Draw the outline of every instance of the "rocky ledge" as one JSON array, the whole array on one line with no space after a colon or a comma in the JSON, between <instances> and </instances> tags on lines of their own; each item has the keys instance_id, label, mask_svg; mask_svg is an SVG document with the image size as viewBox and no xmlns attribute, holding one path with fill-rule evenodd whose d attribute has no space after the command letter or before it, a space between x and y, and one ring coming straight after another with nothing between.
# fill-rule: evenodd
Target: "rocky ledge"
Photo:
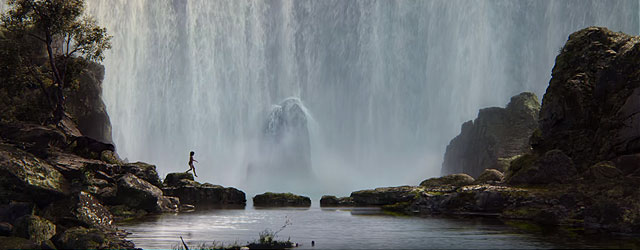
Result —
<instances>
[{"instance_id":1,"label":"rocky ledge","mask_svg":"<svg viewBox=\"0 0 640 250\"><path fill-rule=\"evenodd\" d=\"M290 193L277 193L265 192L267 193L260 194L253 197L254 206L259 207L311 207L311 201L310 197L302 196Z\"/></svg>"},{"instance_id":2,"label":"rocky ledge","mask_svg":"<svg viewBox=\"0 0 640 250\"><path fill-rule=\"evenodd\" d=\"M72 249L135 248L132 242L125 240L126 233L117 229L114 222L143 216L150 213L174 212L193 208L190 204L200 207L207 205L244 205L246 200L243 192L233 188L227 188L207 183L202 184L195 182L190 174L170 174L163 185L154 166L143 162L132 163L122 162L114 151L114 146L84 136L78 131L73 122L69 121L63 127L45 126L18 123L0 124L0 248L68 248ZM186 204L181 205L181 198Z\"/></svg>"},{"instance_id":3,"label":"rocky ledge","mask_svg":"<svg viewBox=\"0 0 640 250\"><path fill-rule=\"evenodd\" d=\"M237 189L230 187L225 187L208 183L201 184L201 183L194 181L193 175L189 173L171 173L166 176L162 190L165 196L170 196L177 197L182 204L189 204L195 206L195 208L212 207L224 206L225 207L245 207L246 203L246 198L245 193Z\"/></svg>"}]
</instances>

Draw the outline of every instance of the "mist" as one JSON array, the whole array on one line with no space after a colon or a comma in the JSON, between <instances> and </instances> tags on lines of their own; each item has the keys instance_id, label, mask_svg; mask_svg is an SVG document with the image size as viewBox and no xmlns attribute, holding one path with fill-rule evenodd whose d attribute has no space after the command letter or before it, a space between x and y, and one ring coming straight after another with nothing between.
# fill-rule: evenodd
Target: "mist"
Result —
<instances>
[{"instance_id":1,"label":"mist","mask_svg":"<svg viewBox=\"0 0 640 250\"><path fill-rule=\"evenodd\" d=\"M511 96L524 91L534 92L541 98L548 84L555 57L570 33L594 25L638 35L639 29L639 1L454 1L316 1L112 0L88 0L87 10L113 37L113 48L106 53L103 97L113 126L113 138L120 156L130 161L144 161L157 165L161 177L170 172L186 171L189 151L195 151L198 181L238 187L250 194L267 191L288 191L317 197L323 194L346 195L353 190L383 186L417 184L422 180L439 174L444 150L450 139L457 135L463 122L475 118L479 108L505 105ZM309 139L310 177L284 174L301 167L292 164L259 173L264 182L252 180L249 165L265 158L259 151L272 107L289 98L296 98L304 108Z\"/></svg>"}]
</instances>

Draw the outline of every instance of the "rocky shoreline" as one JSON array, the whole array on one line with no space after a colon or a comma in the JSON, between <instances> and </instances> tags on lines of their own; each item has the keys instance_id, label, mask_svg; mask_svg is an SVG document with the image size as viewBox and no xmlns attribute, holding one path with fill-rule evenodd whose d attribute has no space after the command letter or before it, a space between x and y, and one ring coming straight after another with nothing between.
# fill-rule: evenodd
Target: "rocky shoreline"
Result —
<instances>
[{"instance_id":1,"label":"rocky shoreline","mask_svg":"<svg viewBox=\"0 0 640 250\"><path fill-rule=\"evenodd\" d=\"M382 188L352 192L349 198L332 198L332 200L352 200L355 206L380 206L384 210L413 215L458 214L490 215L510 219L528 220L542 225L565 226L611 233L640 233L640 191L637 187L640 176L640 38L598 27L591 27L573 33L557 57L550 82L537 116L538 127L530 128L530 119L519 119L496 118L504 109L482 109L475 122L462 124L462 133L448 145L442 172L458 171L462 173L424 180L420 185ZM515 117L528 117L537 112L536 100L524 101L529 94L514 96L506 110L520 110L508 114ZM518 134L499 129L507 126L524 129ZM523 106L516 109L514 103ZM488 115L489 111L497 114Z\"/></svg>"}]
</instances>

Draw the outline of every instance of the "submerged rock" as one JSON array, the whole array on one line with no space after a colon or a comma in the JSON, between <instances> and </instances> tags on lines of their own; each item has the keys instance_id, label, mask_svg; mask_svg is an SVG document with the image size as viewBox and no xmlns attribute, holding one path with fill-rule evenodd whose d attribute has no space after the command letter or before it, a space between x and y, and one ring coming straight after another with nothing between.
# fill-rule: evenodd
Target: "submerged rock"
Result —
<instances>
[{"instance_id":1,"label":"submerged rock","mask_svg":"<svg viewBox=\"0 0 640 250\"><path fill-rule=\"evenodd\" d=\"M493 168L504 171L505 162L515 156L530 152L529 138L531 134L538 126L538 114L540 107L537 97L532 93L525 92L511 98L506 108L491 107L480 110L476 119L463 124L459 135L452 139L446 150L441 171L442 175L458 173L464 173L477 178L484 170Z\"/></svg>"},{"instance_id":2,"label":"submerged rock","mask_svg":"<svg viewBox=\"0 0 640 250\"><path fill-rule=\"evenodd\" d=\"M297 195L290 193L277 193L265 192L267 193L260 194L253 197L254 206L267 207L307 207L311 206L311 201L309 197Z\"/></svg>"}]
</instances>

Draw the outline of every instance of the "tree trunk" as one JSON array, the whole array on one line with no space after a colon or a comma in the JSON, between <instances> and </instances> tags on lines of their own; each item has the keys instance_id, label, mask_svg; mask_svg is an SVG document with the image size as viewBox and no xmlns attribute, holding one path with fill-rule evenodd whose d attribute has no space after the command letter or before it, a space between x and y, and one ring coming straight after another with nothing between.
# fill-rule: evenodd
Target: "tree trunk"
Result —
<instances>
[{"instance_id":1,"label":"tree trunk","mask_svg":"<svg viewBox=\"0 0 640 250\"><path fill-rule=\"evenodd\" d=\"M51 120L51 124L57 124L63 119L64 115L65 98L63 93L64 85L61 77L56 65L54 56L52 46L53 39L51 34L47 32L46 35L46 44L49 61L53 76L55 87L54 101L56 102L56 106L53 112L53 119Z\"/></svg>"}]
</instances>

